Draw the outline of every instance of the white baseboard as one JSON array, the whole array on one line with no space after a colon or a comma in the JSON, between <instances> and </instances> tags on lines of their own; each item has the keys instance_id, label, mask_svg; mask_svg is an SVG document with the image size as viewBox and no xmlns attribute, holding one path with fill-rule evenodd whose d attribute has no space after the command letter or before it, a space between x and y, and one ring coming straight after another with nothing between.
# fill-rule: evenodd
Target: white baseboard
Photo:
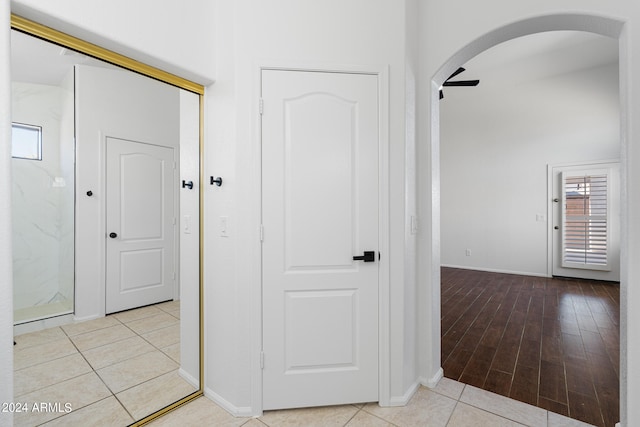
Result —
<instances>
[{"instance_id":1,"label":"white baseboard","mask_svg":"<svg viewBox=\"0 0 640 427\"><path fill-rule=\"evenodd\" d=\"M24 323L14 325L13 330L14 336L38 331L54 327L61 326L69 324L74 323L73 314L65 314L67 315L56 316L52 317Z\"/></svg>"},{"instance_id":2,"label":"white baseboard","mask_svg":"<svg viewBox=\"0 0 640 427\"><path fill-rule=\"evenodd\" d=\"M397 396L389 398L389 407L395 407L406 406L420 386L420 382L416 382L410 386L408 390L401 396Z\"/></svg>"},{"instance_id":3,"label":"white baseboard","mask_svg":"<svg viewBox=\"0 0 640 427\"><path fill-rule=\"evenodd\" d=\"M443 369L439 368L433 376L429 379L425 378L421 378L420 383L421 381L421 384L428 388L432 389L436 387L439 381L443 378L444 374Z\"/></svg>"},{"instance_id":4,"label":"white baseboard","mask_svg":"<svg viewBox=\"0 0 640 427\"><path fill-rule=\"evenodd\" d=\"M441 264L441 267L454 268L459 269L480 271L498 273L509 274L526 276L543 277L548 278L549 276L545 273L541 273L525 272L499 269L485 268L481 267L465 266L446 264Z\"/></svg>"},{"instance_id":5,"label":"white baseboard","mask_svg":"<svg viewBox=\"0 0 640 427\"><path fill-rule=\"evenodd\" d=\"M228 412L235 417L251 417L255 416L251 407L238 407L234 405L216 393L209 389L210 388L204 387L204 395L211 400L217 404Z\"/></svg>"},{"instance_id":6,"label":"white baseboard","mask_svg":"<svg viewBox=\"0 0 640 427\"><path fill-rule=\"evenodd\" d=\"M74 317L74 322L83 322L85 321L97 319L106 316L96 315L89 315L91 316L78 317Z\"/></svg>"},{"instance_id":7,"label":"white baseboard","mask_svg":"<svg viewBox=\"0 0 640 427\"><path fill-rule=\"evenodd\" d=\"M181 377L191 385L197 389L199 389L199 380L194 377L187 372L186 372L181 366L178 372Z\"/></svg>"}]
</instances>

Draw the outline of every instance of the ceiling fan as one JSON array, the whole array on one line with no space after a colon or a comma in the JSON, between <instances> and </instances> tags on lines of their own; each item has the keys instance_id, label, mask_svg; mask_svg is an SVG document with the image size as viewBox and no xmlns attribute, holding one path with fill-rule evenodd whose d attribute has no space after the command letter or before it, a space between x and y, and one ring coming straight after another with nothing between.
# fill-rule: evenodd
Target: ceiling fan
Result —
<instances>
[{"instance_id":1,"label":"ceiling fan","mask_svg":"<svg viewBox=\"0 0 640 427\"><path fill-rule=\"evenodd\" d=\"M479 84L479 80L472 80L450 81L450 80L461 73L465 71L466 68L460 67L452 74L447 78L440 89L439 94L439 99L443 99L444 95L443 94L442 87L451 86L476 86Z\"/></svg>"}]
</instances>

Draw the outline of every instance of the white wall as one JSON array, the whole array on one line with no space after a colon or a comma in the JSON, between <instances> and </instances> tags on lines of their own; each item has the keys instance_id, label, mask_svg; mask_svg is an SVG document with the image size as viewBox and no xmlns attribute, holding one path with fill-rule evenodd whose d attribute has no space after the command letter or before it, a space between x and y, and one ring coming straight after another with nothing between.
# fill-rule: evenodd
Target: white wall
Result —
<instances>
[{"instance_id":1,"label":"white wall","mask_svg":"<svg viewBox=\"0 0 640 427\"><path fill-rule=\"evenodd\" d=\"M632 83L640 71L640 58L631 53L631 46L640 43L640 33L634 30L640 21L640 10L632 1L620 0L606 2L566 0L517 3L506 0L491 0L483 2L465 2L463 14L458 3L430 1L420 10L421 30L421 79L419 106L420 115L431 119L420 124L419 131L420 194L430 194L419 201L420 222L429 226L419 238L420 259L419 280L426 285L420 292L420 305L426 308L422 314L420 335L428 341L422 353L421 366L426 377L440 368L439 341L440 190L439 115L437 93L438 85L459 66L489 47L506 40L539 31L552 30L587 30L614 37L620 37L621 119L622 163L623 167L622 212L623 227L621 273L621 364L621 414L623 425L640 425L640 408L626 403L640 401L640 337L628 333L627 325L637 324L640 320L640 311L627 309L640 303L640 292L634 285L640 275L640 265L634 262L640 251L640 224L634 219L640 216L640 194L635 187L640 180L640 152L637 148L635 130L630 124L640 119L640 109L635 105L640 96L640 88Z\"/></svg>"},{"instance_id":2,"label":"white wall","mask_svg":"<svg viewBox=\"0 0 640 427\"><path fill-rule=\"evenodd\" d=\"M216 82L207 93L207 138L206 161L209 175L223 176L225 183L221 188L213 187L207 190L206 211L206 272L207 342L206 377L207 393L236 413L253 414L260 412L259 330L260 276L259 214L260 178L257 173L260 160L258 106L260 65L339 68L343 65L376 69L388 66L390 79L389 106L390 171L389 194L391 240L389 254L391 293L388 303L390 312L390 364L382 368L390 372L391 384L385 392L387 404L402 403L416 383L415 366L415 323L412 310L404 311L405 294L415 288L411 275L405 274L405 254L410 247L406 233L406 215L411 197L405 180L406 144L405 110L407 99L406 55L413 53L407 50L406 39L407 2L388 0L373 2L362 0L345 2L338 0L303 2L292 0L218 0L216 4ZM218 230L219 216L229 217L230 237L220 237Z\"/></svg>"},{"instance_id":3,"label":"white wall","mask_svg":"<svg viewBox=\"0 0 640 427\"><path fill-rule=\"evenodd\" d=\"M511 86L507 84L487 88L447 90L445 98L440 102L441 186L441 263L445 265L484 270L547 276L548 231L551 221L546 217L551 195L547 196L547 165L615 159L620 157L618 67L614 64Z\"/></svg>"}]
</instances>

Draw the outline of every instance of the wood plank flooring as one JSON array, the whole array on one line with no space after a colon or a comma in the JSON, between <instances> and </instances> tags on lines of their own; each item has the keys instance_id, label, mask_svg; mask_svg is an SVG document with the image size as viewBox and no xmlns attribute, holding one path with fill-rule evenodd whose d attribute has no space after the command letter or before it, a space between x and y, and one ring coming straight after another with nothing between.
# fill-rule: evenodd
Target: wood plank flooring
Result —
<instances>
[{"instance_id":1,"label":"wood plank flooring","mask_svg":"<svg viewBox=\"0 0 640 427\"><path fill-rule=\"evenodd\" d=\"M598 426L613 427L619 420L619 361L620 357L619 330L619 287L618 283L562 278L544 278L449 268L442 267L441 284L441 310L442 362L446 377L518 400Z\"/></svg>"}]
</instances>

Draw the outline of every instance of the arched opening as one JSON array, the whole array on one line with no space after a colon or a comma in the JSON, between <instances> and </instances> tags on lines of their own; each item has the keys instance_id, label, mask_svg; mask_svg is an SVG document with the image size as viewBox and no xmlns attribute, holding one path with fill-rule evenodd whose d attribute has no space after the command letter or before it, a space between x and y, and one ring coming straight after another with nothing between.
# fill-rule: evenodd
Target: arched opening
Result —
<instances>
[{"instance_id":1,"label":"arched opening","mask_svg":"<svg viewBox=\"0 0 640 427\"><path fill-rule=\"evenodd\" d=\"M603 35L618 40L618 46L623 45L623 24L618 21L597 16L573 15L557 15L534 18L514 23L491 32L467 45L448 60L434 75L431 88L431 183L432 205L431 274L433 292L440 292L440 270L442 247L442 238L440 234L441 220L441 160L440 112L439 89L446 78L472 58L499 44L522 36L551 31L573 30ZM626 352L624 335L626 331L625 319L626 313L622 312L621 316L620 335L621 333L620 366L621 393L620 398L620 417L624 420L626 411L625 377L626 361ZM626 135L625 126L627 113L625 103L621 102L620 119L620 137L622 152L625 152ZM433 300L432 319L438 318L438 330L432 330L433 341L440 339L440 318L434 314L440 313L440 297ZM626 84L625 67L620 67L620 76L619 95L623 102ZM621 268L622 277L620 292L623 299L626 292L625 273L627 267L623 254ZM626 217L623 208L621 222L621 235L625 236ZM626 165L626 160L623 154L621 160L623 187ZM620 49L620 63L624 64L626 60L624 49ZM626 196L623 192L621 199L624 206ZM434 344L434 349L440 349L440 342ZM439 360L440 366L445 361Z\"/></svg>"}]
</instances>

